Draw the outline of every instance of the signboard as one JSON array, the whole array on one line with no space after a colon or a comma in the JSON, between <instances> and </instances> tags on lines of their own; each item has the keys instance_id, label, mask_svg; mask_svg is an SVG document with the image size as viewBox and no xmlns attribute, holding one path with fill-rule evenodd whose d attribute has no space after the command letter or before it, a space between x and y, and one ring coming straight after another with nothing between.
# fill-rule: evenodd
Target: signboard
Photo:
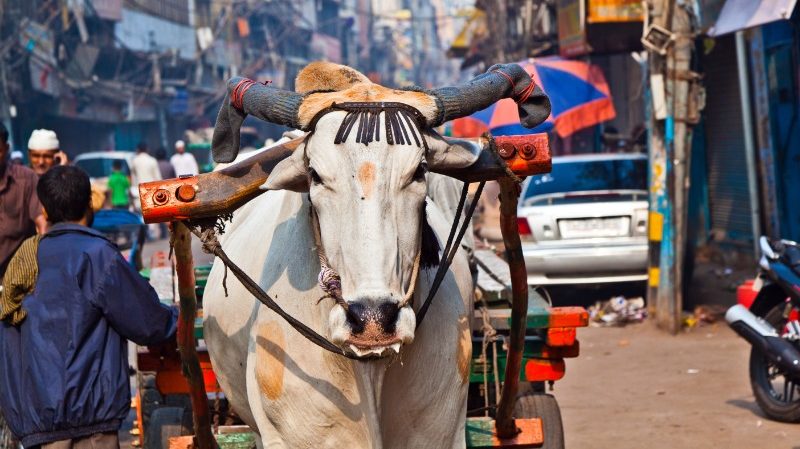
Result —
<instances>
[{"instance_id":1,"label":"signboard","mask_svg":"<svg viewBox=\"0 0 800 449\"><path fill-rule=\"evenodd\" d=\"M588 53L591 49L586 40L585 15L584 0L557 0L557 7L558 31L559 51L560 55L565 58L583 55Z\"/></svg>"},{"instance_id":2,"label":"signboard","mask_svg":"<svg viewBox=\"0 0 800 449\"><path fill-rule=\"evenodd\" d=\"M54 45L52 35L48 27L24 18L20 27L19 38L20 45L29 52L51 65L56 65L56 60L54 54Z\"/></svg>"},{"instance_id":3,"label":"signboard","mask_svg":"<svg viewBox=\"0 0 800 449\"><path fill-rule=\"evenodd\" d=\"M163 53L176 52L181 59L192 60L196 57L197 46L195 36L195 30L191 27L137 11L123 8L121 21L115 24L115 38L129 50L144 52L156 52Z\"/></svg>"},{"instance_id":4,"label":"signboard","mask_svg":"<svg viewBox=\"0 0 800 449\"><path fill-rule=\"evenodd\" d=\"M29 58L29 70L31 87L36 91L56 97L60 96L62 92L62 84L52 67L36 58Z\"/></svg>"},{"instance_id":5,"label":"signboard","mask_svg":"<svg viewBox=\"0 0 800 449\"><path fill-rule=\"evenodd\" d=\"M176 94L174 98L169 102L168 106L168 110L171 115L184 115L188 111L189 103L189 97L187 92L185 88L176 88Z\"/></svg>"},{"instance_id":6,"label":"signboard","mask_svg":"<svg viewBox=\"0 0 800 449\"><path fill-rule=\"evenodd\" d=\"M588 23L630 22L643 22L645 18L645 13L642 0L587 0L588 4Z\"/></svg>"},{"instance_id":7,"label":"signboard","mask_svg":"<svg viewBox=\"0 0 800 449\"><path fill-rule=\"evenodd\" d=\"M798 0L727 0L714 26L710 29L708 34L714 37L780 20L790 20Z\"/></svg>"}]
</instances>

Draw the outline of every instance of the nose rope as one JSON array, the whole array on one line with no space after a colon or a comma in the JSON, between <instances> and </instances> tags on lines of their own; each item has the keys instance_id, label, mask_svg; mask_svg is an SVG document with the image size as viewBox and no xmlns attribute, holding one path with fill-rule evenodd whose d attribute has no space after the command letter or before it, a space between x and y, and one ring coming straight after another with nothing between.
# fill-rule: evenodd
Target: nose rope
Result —
<instances>
[{"instance_id":1,"label":"nose rope","mask_svg":"<svg viewBox=\"0 0 800 449\"><path fill-rule=\"evenodd\" d=\"M398 308L402 308L411 303L412 303L416 288L417 281L421 263L421 259L422 249L420 243L420 248L415 259L414 264L412 269L412 273L408 289L402 301L398 304Z\"/></svg>"},{"instance_id":2,"label":"nose rope","mask_svg":"<svg viewBox=\"0 0 800 449\"><path fill-rule=\"evenodd\" d=\"M345 311L349 311L349 306L342 296L341 287L341 277L335 270L331 268L322 245L318 217L312 204L310 207L310 214L316 250L320 264L320 271L318 275L318 284L325 294L317 302L329 297L333 299L338 304L343 307Z\"/></svg>"},{"instance_id":3,"label":"nose rope","mask_svg":"<svg viewBox=\"0 0 800 449\"><path fill-rule=\"evenodd\" d=\"M349 311L349 306L342 296L341 285L341 276L330 266L321 241L321 232L319 226L319 219L312 204L310 207L310 213L315 244L320 264L320 271L318 275L318 284L325 294L320 298L318 302L327 298L331 298L346 311ZM403 298L398 304L399 309L411 303L415 292L420 267L422 250L421 245L415 258L410 282L406 293Z\"/></svg>"}]
</instances>

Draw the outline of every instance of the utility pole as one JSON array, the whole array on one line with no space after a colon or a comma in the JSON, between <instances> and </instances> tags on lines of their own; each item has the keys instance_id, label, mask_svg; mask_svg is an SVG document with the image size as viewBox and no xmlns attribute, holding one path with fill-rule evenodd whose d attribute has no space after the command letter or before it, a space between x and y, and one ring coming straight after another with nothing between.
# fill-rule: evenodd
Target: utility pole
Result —
<instances>
[{"instance_id":1,"label":"utility pole","mask_svg":"<svg viewBox=\"0 0 800 449\"><path fill-rule=\"evenodd\" d=\"M150 55L152 66L152 71L153 85L152 90L159 98L156 105L159 130L160 145L165 148L169 148L167 134L167 123L165 110L166 106L163 102L161 76L161 72L159 56L156 52L152 52Z\"/></svg>"},{"instance_id":2,"label":"utility pole","mask_svg":"<svg viewBox=\"0 0 800 449\"><path fill-rule=\"evenodd\" d=\"M479 7L481 7L486 15L486 19L489 29L491 48L488 53L492 59L487 63L487 67L493 64L507 62L505 53L506 33L505 34L507 19L506 15L507 11L507 0L484 0L479 2Z\"/></svg>"},{"instance_id":3,"label":"utility pole","mask_svg":"<svg viewBox=\"0 0 800 449\"><path fill-rule=\"evenodd\" d=\"M649 226L650 254L648 289L648 302L659 327L674 334L680 330L683 301L683 284L688 281L683 275L687 230L687 210L691 153L690 110L690 82L696 81L696 75L690 70L693 42L691 19L688 6L677 0L651 0L650 5L650 23L661 28L669 40L664 52L650 51L650 62L651 95L653 102L650 117L650 203Z\"/></svg>"}]
</instances>

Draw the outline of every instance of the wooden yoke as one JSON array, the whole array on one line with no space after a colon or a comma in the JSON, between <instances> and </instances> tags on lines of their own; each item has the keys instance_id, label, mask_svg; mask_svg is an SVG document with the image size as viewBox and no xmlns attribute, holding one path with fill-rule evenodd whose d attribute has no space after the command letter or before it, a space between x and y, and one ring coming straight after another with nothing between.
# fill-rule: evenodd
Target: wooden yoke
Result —
<instances>
[{"instance_id":1,"label":"wooden yoke","mask_svg":"<svg viewBox=\"0 0 800 449\"><path fill-rule=\"evenodd\" d=\"M153 223L220 216L232 212L250 200L264 192L258 188L267 180L272 169L282 160L289 156L304 141L301 137L276 146L216 172L139 184L139 190L143 216L146 223ZM509 171L520 178L551 171L551 157L547 134L516 135L494 137L495 155L492 150L484 150L488 145L485 137L460 140L471 147L479 156L474 164L467 168L438 172L466 182L474 182L498 179L508 177Z\"/></svg>"},{"instance_id":2,"label":"wooden yoke","mask_svg":"<svg viewBox=\"0 0 800 449\"><path fill-rule=\"evenodd\" d=\"M259 188L266 180L273 168L280 162L292 154L303 141L303 136L266 150L242 161L226 167L219 171L193 176L175 178L139 184L140 202L145 223L154 223L193 218L202 218L223 215L231 212L262 193Z\"/></svg>"}]
</instances>

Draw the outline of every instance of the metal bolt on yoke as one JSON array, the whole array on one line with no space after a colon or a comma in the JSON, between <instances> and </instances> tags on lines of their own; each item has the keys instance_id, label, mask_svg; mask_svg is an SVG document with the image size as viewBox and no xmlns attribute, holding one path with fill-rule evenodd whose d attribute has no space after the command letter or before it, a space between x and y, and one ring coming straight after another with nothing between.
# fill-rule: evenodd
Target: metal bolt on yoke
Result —
<instances>
[{"instance_id":1,"label":"metal bolt on yoke","mask_svg":"<svg viewBox=\"0 0 800 449\"><path fill-rule=\"evenodd\" d=\"M170 194L167 190L163 189L158 189L153 195L153 202L157 205L163 205L168 202L170 198Z\"/></svg>"},{"instance_id":2,"label":"metal bolt on yoke","mask_svg":"<svg viewBox=\"0 0 800 449\"><path fill-rule=\"evenodd\" d=\"M182 184L176 191L176 197L180 200L185 202L189 202L195 199L196 191L192 185L186 184Z\"/></svg>"}]
</instances>

